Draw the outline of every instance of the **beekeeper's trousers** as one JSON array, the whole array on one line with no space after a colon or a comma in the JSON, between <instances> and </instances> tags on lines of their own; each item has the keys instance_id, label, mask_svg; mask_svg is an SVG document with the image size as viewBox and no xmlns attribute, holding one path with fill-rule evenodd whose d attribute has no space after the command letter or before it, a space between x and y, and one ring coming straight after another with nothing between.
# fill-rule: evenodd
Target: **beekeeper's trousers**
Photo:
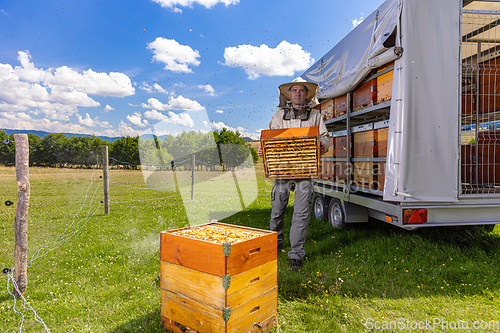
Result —
<instances>
[{"instance_id":1,"label":"beekeeper's trousers","mask_svg":"<svg viewBox=\"0 0 500 333\"><path fill-rule=\"evenodd\" d=\"M270 222L270 230L278 232L278 246L282 245L284 240L284 221L285 211L288 203L290 192L294 189L295 194L294 205L294 211L292 219L292 224L290 230L290 236L291 250L288 254L290 259L295 259L302 260L305 255L304 246L306 241L308 225L310 220L312 205L313 187L311 179L299 179L295 180L275 180L272 188L271 197L271 204L272 208Z\"/></svg>"}]
</instances>

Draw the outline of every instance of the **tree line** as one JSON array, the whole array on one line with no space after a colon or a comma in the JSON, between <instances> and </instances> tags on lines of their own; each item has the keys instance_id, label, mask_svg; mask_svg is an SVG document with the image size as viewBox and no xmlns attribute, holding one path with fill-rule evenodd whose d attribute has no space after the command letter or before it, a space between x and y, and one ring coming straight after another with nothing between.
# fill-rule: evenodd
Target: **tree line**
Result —
<instances>
[{"instance_id":1,"label":"tree line","mask_svg":"<svg viewBox=\"0 0 500 333\"><path fill-rule=\"evenodd\" d=\"M123 165L127 167L136 169L141 166L171 168L172 166L190 169L189 161L194 153L199 166L204 165L208 168L221 165L221 161L228 167L236 167L248 160L250 155L253 162L257 162L258 156L255 149L245 146L245 142L240 133L224 129L203 133L194 131L182 133L176 136L168 135L161 139L153 136L122 137L115 141L109 142L96 136L68 137L61 133L50 133L42 138L35 134L28 134L30 156L29 161L30 166L63 167L81 167L88 168L97 164L102 165L102 158L98 158L102 151L102 146L108 146L108 154L110 158L110 165ZM0 133L0 164L10 166L15 164L15 153L14 134L8 135L3 129ZM9 139L12 143L7 143Z\"/></svg>"}]
</instances>

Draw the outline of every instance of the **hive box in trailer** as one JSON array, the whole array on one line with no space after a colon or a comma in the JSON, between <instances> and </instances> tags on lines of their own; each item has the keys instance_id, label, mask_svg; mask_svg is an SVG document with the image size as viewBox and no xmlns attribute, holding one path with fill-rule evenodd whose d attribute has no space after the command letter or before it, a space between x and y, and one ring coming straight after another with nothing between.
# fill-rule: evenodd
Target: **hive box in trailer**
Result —
<instances>
[{"instance_id":1,"label":"hive box in trailer","mask_svg":"<svg viewBox=\"0 0 500 333\"><path fill-rule=\"evenodd\" d=\"M407 229L435 226L486 225L491 229L500 219L500 1L440 0L387 0L301 76L305 80L319 84L320 111L331 134L331 146L328 154L322 157L322 177L315 180L313 210L316 217L328 219L334 226L356 222L364 222L373 217Z\"/></svg>"}]
</instances>

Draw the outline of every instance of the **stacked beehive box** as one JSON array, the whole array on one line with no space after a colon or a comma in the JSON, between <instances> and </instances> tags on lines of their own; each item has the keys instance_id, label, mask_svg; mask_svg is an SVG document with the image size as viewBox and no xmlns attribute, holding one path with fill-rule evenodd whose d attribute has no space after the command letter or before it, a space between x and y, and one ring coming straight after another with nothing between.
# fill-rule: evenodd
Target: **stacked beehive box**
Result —
<instances>
[{"instance_id":1,"label":"stacked beehive box","mask_svg":"<svg viewBox=\"0 0 500 333\"><path fill-rule=\"evenodd\" d=\"M264 130L261 133L261 143L263 154L265 174L266 178L275 179L319 178L321 177L320 166L320 143L318 126L312 127L302 127L282 129Z\"/></svg>"},{"instance_id":2,"label":"stacked beehive box","mask_svg":"<svg viewBox=\"0 0 500 333\"><path fill-rule=\"evenodd\" d=\"M334 150L335 158L342 159L347 158L348 149L351 149L350 155L352 156L352 151L351 147L347 146L347 136L346 131L340 131L332 134L332 139ZM333 166L334 172L334 177L336 182L343 183L347 182L347 175L349 171L347 161L335 161ZM352 141L352 134L351 136L351 143Z\"/></svg>"},{"instance_id":3,"label":"stacked beehive box","mask_svg":"<svg viewBox=\"0 0 500 333\"><path fill-rule=\"evenodd\" d=\"M394 66L394 62L391 62L377 69L377 73L386 72L376 77L377 93L377 104L379 104L391 100L392 96L392 87L393 81L394 69L387 71L388 67Z\"/></svg>"},{"instance_id":4,"label":"stacked beehive box","mask_svg":"<svg viewBox=\"0 0 500 333\"><path fill-rule=\"evenodd\" d=\"M475 176L476 172L475 171L475 161L474 163L475 157L475 145L469 144L461 145L461 182L471 184L476 183Z\"/></svg>"},{"instance_id":5,"label":"stacked beehive box","mask_svg":"<svg viewBox=\"0 0 500 333\"><path fill-rule=\"evenodd\" d=\"M327 101L322 103L320 106L320 111L323 117L324 122L325 121L334 118L334 103L333 99Z\"/></svg>"},{"instance_id":6,"label":"stacked beehive box","mask_svg":"<svg viewBox=\"0 0 500 333\"><path fill-rule=\"evenodd\" d=\"M472 84L472 77L463 77L462 80L462 86L461 107L461 111L462 115L471 115L476 113L476 106L477 92L474 84Z\"/></svg>"},{"instance_id":7,"label":"stacked beehive box","mask_svg":"<svg viewBox=\"0 0 500 333\"><path fill-rule=\"evenodd\" d=\"M377 133L377 142L378 158L387 158L388 134L389 131L388 126L388 120L383 122L375 123L374 125L374 129ZM377 170L378 172L378 189L383 190L384 188L385 178L386 162L379 162Z\"/></svg>"},{"instance_id":8,"label":"stacked beehive box","mask_svg":"<svg viewBox=\"0 0 500 333\"><path fill-rule=\"evenodd\" d=\"M354 144L353 155L354 158L367 158L386 157L387 149L387 137L388 133L387 122L379 122L381 123L362 125L354 129L353 140ZM353 180L355 185L368 188L383 190L385 178L385 162L361 161L355 161L353 164Z\"/></svg>"},{"instance_id":9,"label":"stacked beehive box","mask_svg":"<svg viewBox=\"0 0 500 333\"><path fill-rule=\"evenodd\" d=\"M368 124L354 128L353 133L354 140L353 158L372 158L377 156L377 137L376 139L377 132L373 130L373 124ZM353 164L353 181L358 186L375 189L376 188L377 176L376 163L367 161L355 161Z\"/></svg>"},{"instance_id":10,"label":"stacked beehive box","mask_svg":"<svg viewBox=\"0 0 500 333\"><path fill-rule=\"evenodd\" d=\"M329 146L327 152L323 155L321 157L321 179L326 180L334 180L335 175L334 170L334 164L333 159L335 156L334 141L336 140L332 137L330 137L329 142Z\"/></svg>"},{"instance_id":11,"label":"stacked beehive box","mask_svg":"<svg viewBox=\"0 0 500 333\"><path fill-rule=\"evenodd\" d=\"M479 113L485 113L494 112L500 110L500 93L499 95L500 87L500 56L483 62L481 63L481 67L479 85L480 100L479 101Z\"/></svg>"},{"instance_id":12,"label":"stacked beehive box","mask_svg":"<svg viewBox=\"0 0 500 333\"><path fill-rule=\"evenodd\" d=\"M461 146L461 159L462 163L461 168L462 182L481 185L496 186L500 186L500 130L494 130L492 131L483 131L478 133L476 145L472 144L464 145ZM477 169L475 162L477 159Z\"/></svg>"},{"instance_id":13,"label":"stacked beehive box","mask_svg":"<svg viewBox=\"0 0 500 333\"><path fill-rule=\"evenodd\" d=\"M334 98L334 104L333 102L334 108L334 117L336 118L344 115L347 113L348 101L347 95L343 95L338 97Z\"/></svg>"},{"instance_id":14,"label":"stacked beehive box","mask_svg":"<svg viewBox=\"0 0 500 333\"><path fill-rule=\"evenodd\" d=\"M356 111L366 107L374 105L377 101L377 79L372 79L357 87L353 92L353 110Z\"/></svg>"},{"instance_id":15,"label":"stacked beehive box","mask_svg":"<svg viewBox=\"0 0 500 333\"><path fill-rule=\"evenodd\" d=\"M177 333L185 332L187 328L199 332L219 332L223 333L268 331L274 326L277 308L277 237L275 232L236 226L214 222L208 224L163 232L161 234L161 315L163 325Z\"/></svg>"}]
</instances>

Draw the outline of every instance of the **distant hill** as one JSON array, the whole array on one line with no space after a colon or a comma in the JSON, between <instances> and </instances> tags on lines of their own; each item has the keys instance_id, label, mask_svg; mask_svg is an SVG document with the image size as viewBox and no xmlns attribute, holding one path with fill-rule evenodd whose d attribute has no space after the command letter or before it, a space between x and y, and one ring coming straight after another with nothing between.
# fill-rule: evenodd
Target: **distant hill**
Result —
<instances>
[{"instance_id":1,"label":"distant hill","mask_svg":"<svg viewBox=\"0 0 500 333\"><path fill-rule=\"evenodd\" d=\"M0 129L1 130L5 131L8 135L19 133L28 134L34 134L42 138L46 135L51 133L50 132L31 130L20 130L4 129ZM113 142L119 139L120 139L120 137L116 137L98 136L101 140L111 142ZM78 137L90 137L93 135L80 134L66 133L62 133L69 138L73 136Z\"/></svg>"}]
</instances>

